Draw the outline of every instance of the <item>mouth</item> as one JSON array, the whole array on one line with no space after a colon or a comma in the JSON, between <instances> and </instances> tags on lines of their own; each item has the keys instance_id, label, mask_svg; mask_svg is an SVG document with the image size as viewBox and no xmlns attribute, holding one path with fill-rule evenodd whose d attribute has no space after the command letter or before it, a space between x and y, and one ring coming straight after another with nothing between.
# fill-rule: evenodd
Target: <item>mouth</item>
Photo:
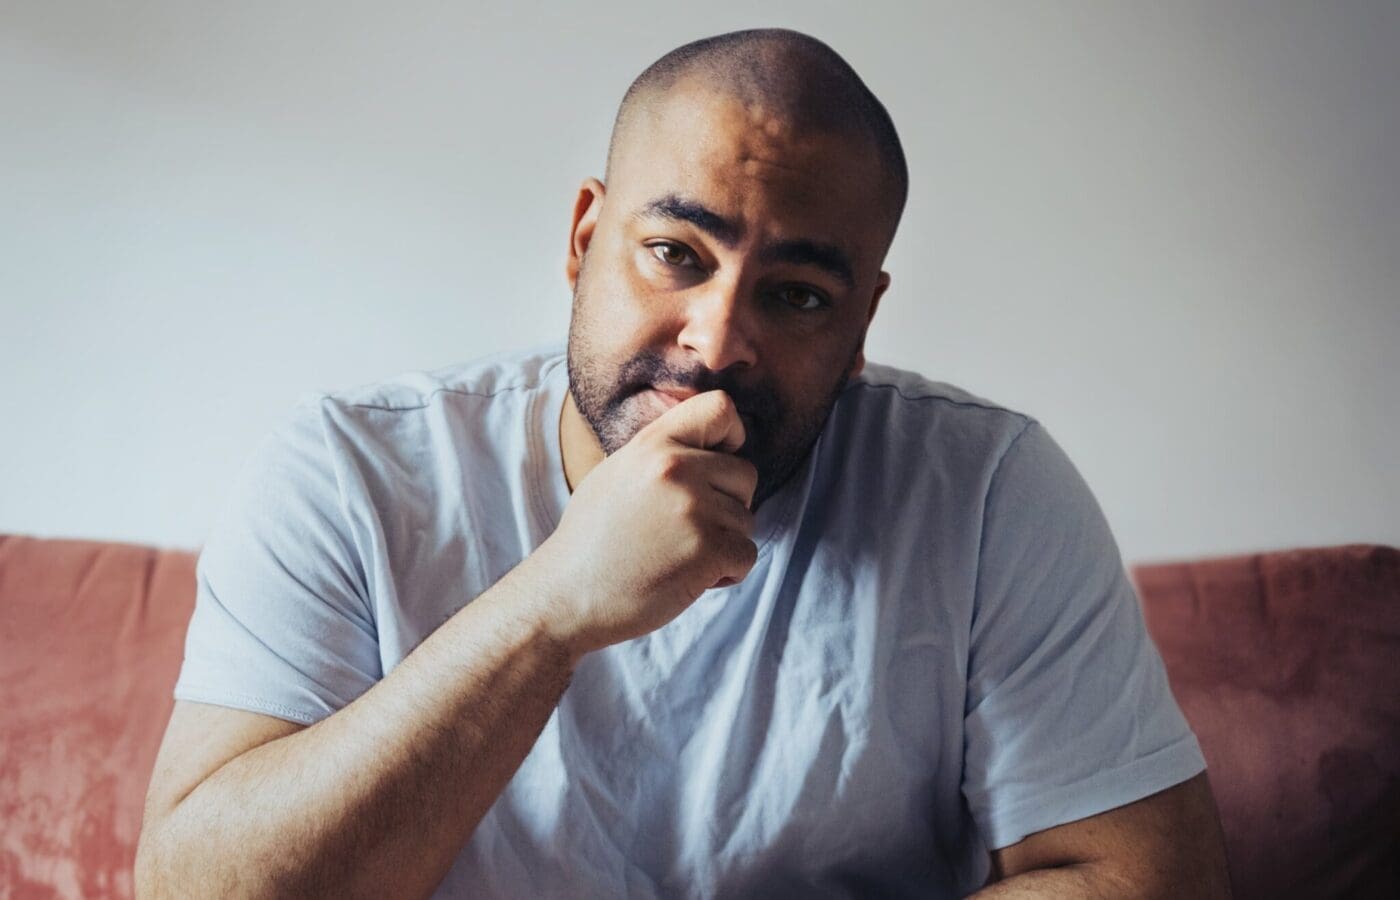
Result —
<instances>
[{"instance_id":1,"label":"mouth","mask_svg":"<svg viewBox=\"0 0 1400 900\"><path fill-rule=\"evenodd\" d=\"M639 392L644 395L663 412L696 395L697 391L687 388L660 387L652 386ZM739 417L744 427L747 445L752 443L756 421L750 413L740 412Z\"/></svg>"},{"instance_id":2,"label":"mouth","mask_svg":"<svg viewBox=\"0 0 1400 900\"><path fill-rule=\"evenodd\" d=\"M648 398L650 402L657 406L663 411L668 410L698 393L688 388L658 387L652 386L639 392Z\"/></svg>"}]
</instances>

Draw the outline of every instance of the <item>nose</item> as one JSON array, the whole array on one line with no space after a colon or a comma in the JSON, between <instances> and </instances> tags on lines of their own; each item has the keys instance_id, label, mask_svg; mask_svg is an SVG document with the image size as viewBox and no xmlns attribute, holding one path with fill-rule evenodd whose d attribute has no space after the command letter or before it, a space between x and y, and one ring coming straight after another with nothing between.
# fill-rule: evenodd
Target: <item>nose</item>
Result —
<instances>
[{"instance_id":1,"label":"nose","mask_svg":"<svg viewBox=\"0 0 1400 900\"><path fill-rule=\"evenodd\" d=\"M739 285L715 280L704 290L693 291L686 308L683 326L677 339L681 346L695 355L710 371L720 371L735 365L753 366L758 361L753 335L752 312L744 301Z\"/></svg>"}]
</instances>

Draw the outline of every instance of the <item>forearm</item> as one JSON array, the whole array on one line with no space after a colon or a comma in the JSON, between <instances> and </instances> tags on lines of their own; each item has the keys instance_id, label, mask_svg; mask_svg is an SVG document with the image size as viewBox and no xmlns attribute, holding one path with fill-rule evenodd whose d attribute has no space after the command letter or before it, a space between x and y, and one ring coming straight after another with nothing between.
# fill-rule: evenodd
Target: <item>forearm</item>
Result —
<instances>
[{"instance_id":1,"label":"forearm","mask_svg":"<svg viewBox=\"0 0 1400 900\"><path fill-rule=\"evenodd\" d=\"M156 895L185 896L259 895L426 896L440 883L458 852L528 753L567 685L578 654L546 633L549 584L538 563L528 559L432 633L379 683L341 710L310 727L239 755L202 782L165 817L143 863L143 886Z\"/></svg>"},{"instance_id":2,"label":"forearm","mask_svg":"<svg viewBox=\"0 0 1400 900\"><path fill-rule=\"evenodd\" d=\"M1131 803L1031 834L1017 843L992 852L991 865L994 881L973 896L982 900L1019 897L1230 898L1231 892L1222 831L1206 774L1202 772L1192 778Z\"/></svg>"},{"instance_id":3,"label":"forearm","mask_svg":"<svg viewBox=\"0 0 1400 900\"><path fill-rule=\"evenodd\" d=\"M1149 895L1135 893L1120 879L1111 878L1105 871L1088 864L1074 864L1051 868L1032 870L989 885L971 896L972 900L1014 900L1018 898L1124 898Z\"/></svg>"}]
</instances>

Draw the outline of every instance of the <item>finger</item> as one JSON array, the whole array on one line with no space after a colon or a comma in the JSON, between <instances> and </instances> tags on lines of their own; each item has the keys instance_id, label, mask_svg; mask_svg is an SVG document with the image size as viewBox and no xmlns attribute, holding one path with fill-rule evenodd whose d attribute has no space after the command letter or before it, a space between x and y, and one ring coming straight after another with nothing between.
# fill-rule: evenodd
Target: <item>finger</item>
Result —
<instances>
[{"instance_id":1,"label":"finger","mask_svg":"<svg viewBox=\"0 0 1400 900\"><path fill-rule=\"evenodd\" d=\"M706 461L706 470L711 486L720 493L735 500L745 508L751 507L758 480L757 470L752 461L728 454L717 454L710 452L711 459Z\"/></svg>"},{"instance_id":2,"label":"finger","mask_svg":"<svg viewBox=\"0 0 1400 900\"><path fill-rule=\"evenodd\" d=\"M753 534L755 517L745 504L731 496L724 494L717 494L714 499L715 504L714 523L732 533L738 533L750 538Z\"/></svg>"},{"instance_id":3,"label":"finger","mask_svg":"<svg viewBox=\"0 0 1400 900\"><path fill-rule=\"evenodd\" d=\"M743 445L746 434L733 399L723 390L713 390L694 395L679 403L646 427L660 431L667 437L686 446L701 449L713 449L732 454Z\"/></svg>"},{"instance_id":4,"label":"finger","mask_svg":"<svg viewBox=\"0 0 1400 900\"><path fill-rule=\"evenodd\" d=\"M737 581L745 577L755 564L757 557L757 546L754 541L740 534L735 534L731 532L726 543L726 559L729 563L724 573Z\"/></svg>"},{"instance_id":5,"label":"finger","mask_svg":"<svg viewBox=\"0 0 1400 900\"><path fill-rule=\"evenodd\" d=\"M757 546L751 539L728 532L717 538L725 548L721 558L726 562L721 570L723 574L711 587L711 589L723 587L738 583L747 577L757 560Z\"/></svg>"},{"instance_id":6,"label":"finger","mask_svg":"<svg viewBox=\"0 0 1400 900\"><path fill-rule=\"evenodd\" d=\"M758 478L757 469L751 461L728 453L686 447L671 452L686 460L680 468L686 481L698 487L708 484L717 494L727 497L746 507L751 505Z\"/></svg>"}]
</instances>

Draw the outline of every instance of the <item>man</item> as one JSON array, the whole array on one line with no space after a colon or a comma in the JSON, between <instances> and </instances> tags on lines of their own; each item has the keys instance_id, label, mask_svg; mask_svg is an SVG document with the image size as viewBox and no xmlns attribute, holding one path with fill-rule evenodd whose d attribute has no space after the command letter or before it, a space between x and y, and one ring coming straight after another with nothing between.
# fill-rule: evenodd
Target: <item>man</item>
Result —
<instances>
[{"instance_id":1,"label":"man","mask_svg":"<svg viewBox=\"0 0 1400 900\"><path fill-rule=\"evenodd\" d=\"M699 41L666 55L637 79L619 108L604 183L587 178L575 201L567 270L575 299L567 343L311 400L260 447L200 559L198 597L172 720L156 766L137 863L140 892L157 895L497 896L957 896L987 885L984 896L1218 896L1227 892L1219 830L1196 742L1173 702L1107 526L1087 487L1039 422L956 389L863 360L864 336L891 278L881 268L908 191L903 153L885 110L829 46L793 31L760 29Z\"/></svg>"}]
</instances>

